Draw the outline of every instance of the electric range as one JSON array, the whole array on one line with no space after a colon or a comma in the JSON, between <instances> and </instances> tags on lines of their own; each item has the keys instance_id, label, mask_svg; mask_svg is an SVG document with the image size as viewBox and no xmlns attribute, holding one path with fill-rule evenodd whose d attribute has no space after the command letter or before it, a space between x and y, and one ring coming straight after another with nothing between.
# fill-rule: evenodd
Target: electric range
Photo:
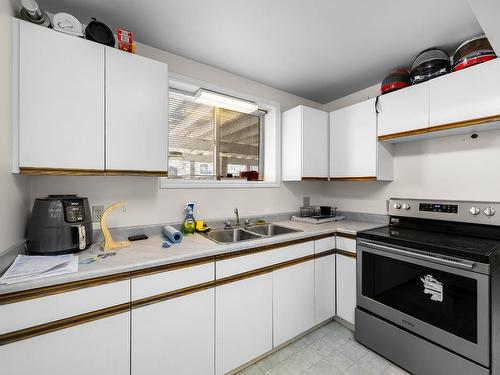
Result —
<instances>
[{"instance_id":1,"label":"electric range","mask_svg":"<svg viewBox=\"0 0 500 375\"><path fill-rule=\"evenodd\" d=\"M498 266L500 254L500 202L445 201L406 199L389 199L390 224L385 227L359 232L357 236L357 280L356 339L414 374L456 375L500 374L500 270Z\"/></svg>"}]
</instances>

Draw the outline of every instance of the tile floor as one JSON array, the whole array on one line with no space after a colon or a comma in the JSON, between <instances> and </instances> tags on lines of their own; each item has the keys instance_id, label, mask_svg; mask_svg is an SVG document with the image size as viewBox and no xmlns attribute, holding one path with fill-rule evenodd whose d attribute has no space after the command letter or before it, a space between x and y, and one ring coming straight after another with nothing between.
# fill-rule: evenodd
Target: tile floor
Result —
<instances>
[{"instance_id":1,"label":"tile floor","mask_svg":"<svg viewBox=\"0 0 500 375\"><path fill-rule=\"evenodd\" d=\"M340 374L349 375L409 375L405 371L355 341L353 337L353 332L347 329L336 322L332 321L324 325L256 363L240 371L237 375L327 375L336 375Z\"/></svg>"}]
</instances>

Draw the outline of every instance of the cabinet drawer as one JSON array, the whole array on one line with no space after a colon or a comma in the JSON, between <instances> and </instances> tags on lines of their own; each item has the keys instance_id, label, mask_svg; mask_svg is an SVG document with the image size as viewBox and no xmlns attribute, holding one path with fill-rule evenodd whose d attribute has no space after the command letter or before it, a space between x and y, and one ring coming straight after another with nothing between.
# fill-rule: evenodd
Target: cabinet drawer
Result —
<instances>
[{"instance_id":1,"label":"cabinet drawer","mask_svg":"<svg viewBox=\"0 0 500 375\"><path fill-rule=\"evenodd\" d=\"M135 278L131 280L132 296L132 301L172 291L207 282L213 281L215 276L214 263L211 262L203 264L177 269Z\"/></svg>"},{"instance_id":2,"label":"cabinet drawer","mask_svg":"<svg viewBox=\"0 0 500 375\"><path fill-rule=\"evenodd\" d=\"M266 251L218 261L216 263L216 277L219 279L246 272L279 263L314 254L314 241L277 248L273 250Z\"/></svg>"},{"instance_id":3,"label":"cabinet drawer","mask_svg":"<svg viewBox=\"0 0 500 375\"><path fill-rule=\"evenodd\" d=\"M123 280L123 281L100 285L42 297L4 305L0 305L0 334L6 333L51 322L78 315L129 302L130 294L130 280Z\"/></svg>"},{"instance_id":4,"label":"cabinet drawer","mask_svg":"<svg viewBox=\"0 0 500 375\"><path fill-rule=\"evenodd\" d=\"M335 235L331 237L325 238L318 240L315 241L315 254L317 254L326 251L335 249L336 245Z\"/></svg>"},{"instance_id":5,"label":"cabinet drawer","mask_svg":"<svg viewBox=\"0 0 500 375\"><path fill-rule=\"evenodd\" d=\"M355 239L339 236L337 236L336 241L336 248L340 250L348 251L349 252L356 253L356 241Z\"/></svg>"}]
</instances>

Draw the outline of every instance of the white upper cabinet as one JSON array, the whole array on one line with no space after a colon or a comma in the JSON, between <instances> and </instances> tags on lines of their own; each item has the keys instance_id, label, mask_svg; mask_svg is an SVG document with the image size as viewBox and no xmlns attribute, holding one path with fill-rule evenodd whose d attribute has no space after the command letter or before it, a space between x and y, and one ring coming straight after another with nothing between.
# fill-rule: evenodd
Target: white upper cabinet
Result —
<instances>
[{"instance_id":1,"label":"white upper cabinet","mask_svg":"<svg viewBox=\"0 0 500 375\"><path fill-rule=\"evenodd\" d=\"M330 113L330 177L334 179L387 180L392 180L392 145L377 143L377 116L375 108L375 98L365 101Z\"/></svg>"},{"instance_id":2,"label":"white upper cabinet","mask_svg":"<svg viewBox=\"0 0 500 375\"><path fill-rule=\"evenodd\" d=\"M127 174L166 175L168 142L168 70L166 64L128 53L80 38L71 36L19 20L13 19L13 172L32 174Z\"/></svg>"},{"instance_id":3,"label":"white upper cabinet","mask_svg":"<svg viewBox=\"0 0 500 375\"><path fill-rule=\"evenodd\" d=\"M500 58L468 68L440 77L430 81L430 127L449 124L464 121L477 120L492 116L500 116Z\"/></svg>"},{"instance_id":4,"label":"white upper cabinet","mask_svg":"<svg viewBox=\"0 0 500 375\"><path fill-rule=\"evenodd\" d=\"M282 181L298 181L309 178L322 178L327 179L328 175L328 115L326 112L304 106L298 106L283 113L282 118Z\"/></svg>"},{"instance_id":5,"label":"white upper cabinet","mask_svg":"<svg viewBox=\"0 0 500 375\"><path fill-rule=\"evenodd\" d=\"M406 88L380 96L377 103L378 115L378 136L384 136L427 128L429 121L429 82L425 82L417 85Z\"/></svg>"},{"instance_id":6,"label":"white upper cabinet","mask_svg":"<svg viewBox=\"0 0 500 375\"><path fill-rule=\"evenodd\" d=\"M120 170L156 172L167 172L168 112L168 74L167 65L144 57L131 55L116 49L106 48L106 169L111 170Z\"/></svg>"},{"instance_id":7,"label":"white upper cabinet","mask_svg":"<svg viewBox=\"0 0 500 375\"><path fill-rule=\"evenodd\" d=\"M14 92L14 109L13 118L18 120L18 126L15 126L14 133L18 132L18 155L14 156L20 168L97 170L102 171L104 166L104 46L53 31L27 22L15 21L13 25L14 29L14 50L13 80Z\"/></svg>"}]
</instances>

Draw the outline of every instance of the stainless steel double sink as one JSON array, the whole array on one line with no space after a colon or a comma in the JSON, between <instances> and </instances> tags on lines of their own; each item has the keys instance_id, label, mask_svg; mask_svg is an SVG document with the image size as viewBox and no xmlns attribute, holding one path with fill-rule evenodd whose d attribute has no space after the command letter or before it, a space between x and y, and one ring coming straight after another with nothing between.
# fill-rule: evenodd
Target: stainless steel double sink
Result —
<instances>
[{"instance_id":1,"label":"stainless steel double sink","mask_svg":"<svg viewBox=\"0 0 500 375\"><path fill-rule=\"evenodd\" d=\"M269 223L265 224L259 224L242 227L223 229L215 229L205 233L201 233L201 235L219 244L227 244L251 240L292 233L301 232L301 230L285 227L278 225Z\"/></svg>"}]
</instances>

